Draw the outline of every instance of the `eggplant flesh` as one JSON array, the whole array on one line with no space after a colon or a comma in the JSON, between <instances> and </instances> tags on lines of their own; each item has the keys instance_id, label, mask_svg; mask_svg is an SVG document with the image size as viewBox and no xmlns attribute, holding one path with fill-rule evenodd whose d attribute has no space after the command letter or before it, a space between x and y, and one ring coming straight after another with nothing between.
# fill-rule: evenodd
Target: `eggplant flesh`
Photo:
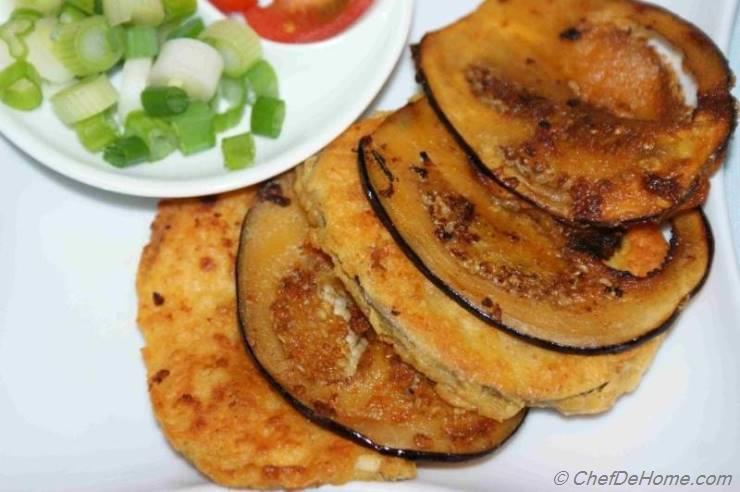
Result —
<instances>
[{"instance_id":1,"label":"eggplant flesh","mask_svg":"<svg viewBox=\"0 0 740 492\"><path fill-rule=\"evenodd\" d=\"M458 138L480 169L505 187L564 220L612 227L635 222L661 220L699 199L707 177L720 165L735 124L735 102L730 92L734 79L725 58L711 40L696 27L661 8L635 1L571 0L544 2L539 0L484 1L476 12L446 28L426 35L414 51L419 78L439 115ZM698 88L695 108L685 102L677 75L650 42L659 38L682 55L682 66L694 79Z\"/></svg>"},{"instance_id":2,"label":"eggplant flesh","mask_svg":"<svg viewBox=\"0 0 740 492\"><path fill-rule=\"evenodd\" d=\"M314 422L384 454L413 459L459 461L484 455L496 449L514 433L523 421L526 410L502 423L453 406L438 397L433 383L401 360L391 347L378 339L368 321L335 276L332 260L309 242L307 218L291 196L292 176L267 185L272 191L249 212L243 228L237 270L239 313L245 344L267 377L291 404Z\"/></svg>"},{"instance_id":3,"label":"eggplant flesh","mask_svg":"<svg viewBox=\"0 0 740 492\"><path fill-rule=\"evenodd\" d=\"M702 284L711 263L711 231L701 211L684 212L673 219L671 244L661 265L639 277L606 264L620 247L624 231L570 227L506 190L471 166L463 151L445 129L426 99L419 99L388 118L371 136L362 140L358 161L365 191L374 210L404 252L427 278L456 302L487 323L526 340L559 351L588 354L623 351L651 339L667 329L684 303ZM648 244L656 237L663 241L660 233L646 236ZM616 264L625 264L628 271L630 261L617 258Z\"/></svg>"}]
</instances>

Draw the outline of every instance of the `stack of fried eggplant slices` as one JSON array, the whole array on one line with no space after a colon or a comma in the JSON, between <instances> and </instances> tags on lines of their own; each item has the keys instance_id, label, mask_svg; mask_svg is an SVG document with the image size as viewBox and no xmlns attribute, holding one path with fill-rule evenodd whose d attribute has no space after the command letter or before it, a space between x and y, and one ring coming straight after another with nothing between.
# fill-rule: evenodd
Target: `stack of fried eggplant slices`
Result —
<instances>
[{"instance_id":1,"label":"stack of fried eggplant slices","mask_svg":"<svg viewBox=\"0 0 740 492\"><path fill-rule=\"evenodd\" d=\"M713 255L710 225L700 208L709 193L709 178L722 163L735 120L735 102L730 93L733 79L724 56L702 31L663 9L629 0L487 0L469 16L424 37L412 50L423 94L396 112L376 115L354 125L318 155L258 190L246 190L207 201L163 203L139 274L140 322L148 343L145 352L156 413L170 441L208 475L223 484L259 487L297 487L359 479L400 479L414 475L411 460L459 461L479 457L496 449L520 427L529 407L548 407L568 415L602 413L638 385L677 316L708 275ZM211 339L214 329L235 352L239 334L252 358L224 377L213 377L220 349ZM165 337L162 310L203 306L202 320L188 337L177 326ZM215 360L178 379L175 366L206 351ZM309 431L321 432L321 446L293 440ZM205 251L212 263L223 264L222 279L214 282ZM241 440L230 437L242 420L250 423ZM220 284L224 302L203 301ZM192 289L171 290L178 274ZM177 234L194 252L178 250ZM217 329L207 327L222 315L227 318Z\"/></svg>"}]
</instances>

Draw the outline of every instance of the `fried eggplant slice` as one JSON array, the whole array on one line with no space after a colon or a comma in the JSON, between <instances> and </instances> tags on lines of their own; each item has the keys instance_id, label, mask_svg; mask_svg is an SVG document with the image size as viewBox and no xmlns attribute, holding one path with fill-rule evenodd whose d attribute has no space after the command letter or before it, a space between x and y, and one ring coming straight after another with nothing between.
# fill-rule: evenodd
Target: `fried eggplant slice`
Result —
<instances>
[{"instance_id":1,"label":"fried eggplant slice","mask_svg":"<svg viewBox=\"0 0 740 492\"><path fill-rule=\"evenodd\" d=\"M516 431L524 419L526 409L503 423L481 416L474 412L453 407L438 396L432 382L400 360L391 347L378 339L364 316L334 274L332 260L309 242L306 216L291 195L292 177L286 177L265 185L283 198L280 202L263 200L250 211L244 225L237 268L238 304L245 343L276 388L304 415L321 425L384 454L407 458L441 461L464 461L492 452Z\"/></svg>"},{"instance_id":2,"label":"fried eggplant slice","mask_svg":"<svg viewBox=\"0 0 740 492\"><path fill-rule=\"evenodd\" d=\"M658 7L629 0L487 0L469 16L441 30L426 35L414 51L420 80L436 109L480 167L502 185L566 221L611 226L668 217L701 190L707 177L721 164L735 121L735 103L730 91L734 81L725 58L711 40L695 26ZM696 106L685 101L679 78L668 61L654 46L661 43L680 53L684 70L693 78L697 88Z\"/></svg>"},{"instance_id":3,"label":"fried eggplant slice","mask_svg":"<svg viewBox=\"0 0 740 492\"><path fill-rule=\"evenodd\" d=\"M357 144L362 137L373 133L382 120L375 118L354 126L326 148L317 158L309 161L299 168L296 184L297 197L308 214L313 242L333 258L335 272L382 340L391 344L403 360L437 383L437 392L457 407L466 404L483 414L502 421L519 412L523 406L567 407L567 413L593 413L608 410L621 395L635 388L624 380L637 372L640 376L647 369L663 339L659 337L631 350L617 354L590 356L566 354L544 349L491 327L465 310L434 286L407 258L374 213L363 193L357 166Z\"/></svg>"},{"instance_id":4,"label":"fried eggplant slice","mask_svg":"<svg viewBox=\"0 0 740 492\"><path fill-rule=\"evenodd\" d=\"M151 239L141 257L137 281L138 303L138 321L147 346L142 350L147 369L151 402L159 424L170 444L209 478L224 486L254 488L301 488L330 483L339 484L352 480L393 480L413 478L416 466L409 461L383 456L316 426L289 405L265 380L244 349L238 327L234 270L242 219L255 198L255 189L251 188L211 199L170 200L162 203L152 227Z\"/></svg>"},{"instance_id":5,"label":"fried eggplant slice","mask_svg":"<svg viewBox=\"0 0 740 492\"><path fill-rule=\"evenodd\" d=\"M667 330L678 311L704 281L711 261L711 233L701 211L684 212L672 220L672 242L662 266L641 278L605 264L621 241L622 232L569 227L479 173L443 126L426 99L420 99L392 115L360 146L359 163L364 189L376 213L407 256L431 282L461 306L485 322L507 332L551 349L580 353L616 352L626 350ZM658 226L650 225L653 235L644 235L643 248L652 243L665 246Z\"/></svg>"}]
</instances>

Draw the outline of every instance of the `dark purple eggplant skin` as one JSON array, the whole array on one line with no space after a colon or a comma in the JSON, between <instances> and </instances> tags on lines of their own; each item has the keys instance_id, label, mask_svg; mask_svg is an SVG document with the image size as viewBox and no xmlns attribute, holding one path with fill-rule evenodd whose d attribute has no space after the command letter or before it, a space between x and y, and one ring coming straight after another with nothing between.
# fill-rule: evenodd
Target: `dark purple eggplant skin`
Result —
<instances>
[{"instance_id":1,"label":"dark purple eggplant skin","mask_svg":"<svg viewBox=\"0 0 740 492\"><path fill-rule=\"evenodd\" d=\"M621 353L634 348L666 332L673 324L690 298L700 291L710 274L714 257L714 239L712 229L704 212L699 210L707 232L706 238L708 249L709 261L703 278L685 300L664 323L639 337L623 343L600 347L582 347L562 345L521 333L498 320L469 301L460 293L452 288L433 272L407 243L382 204L378 192L370 182L365 155L368 146L373 140L368 136L361 139L358 146L358 170L363 192L375 214L399 247L420 272L436 287L467 311L491 326L533 345L549 350L567 354L592 356ZM671 238L669 251L666 262L681 240L675 233ZM659 269L651 274L656 274Z\"/></svg>"},{"instance_id":2,"label":"dark purple eggplant skin","mask_svg":"<svg viewBox=\"0 0 740 492\"><path fill-rule=\"evenodd\" d=\"M260 373L281 396L302 415L317 425L340 436L383 455L415 461L447 463L456 463L475 460L488 455L499 449L509 441L519 430L526 419L529 409L524 409L525 414L519 425L504 441L489 449L477 453L459 454L428 452L410 449L401 449L385 446L377 443L363 434L353 430L342 424L317 412L297 399L275 379L260 361L252 347L249 340L249 327L244 316L243 301L244 297L240 291L240 265L242 261L244 240L250 212L248 212L243 223L235 270L235 278L237 301L237 316L242 340L247 356L253 360Z\"/></svg>"}]
</instances>

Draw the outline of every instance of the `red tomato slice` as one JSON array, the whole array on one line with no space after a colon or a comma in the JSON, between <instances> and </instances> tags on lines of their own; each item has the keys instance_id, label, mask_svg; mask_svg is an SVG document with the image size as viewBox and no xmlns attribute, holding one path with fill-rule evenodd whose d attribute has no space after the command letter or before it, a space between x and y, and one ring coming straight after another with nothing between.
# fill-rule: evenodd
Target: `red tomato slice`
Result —
<instances>
[{"instance_id":1,"label":"red tomato slice","mask_svg":"<svg viewBox=\"0 0 740 492\"><path fill-rule=\"evenodd\" d=\"M272 4L266 7L254 6L245 10L245 14L250 25L261 37L280 42L291 43L306 43L324 40L332 37L342 32L352 25L372 4L374 0L275 0Z\"/></svg>"},{"instance_id":2,"label":"red tomato slice","mask_svg":"<svg viewBox=\"0 0 740 492\"><path fill-rule=\"evenodd\" d=\"M225 13L242 12L253 7L257 4L257 0L211 0L214 5L220 10Z\"/></svg>"}]
</instances>

